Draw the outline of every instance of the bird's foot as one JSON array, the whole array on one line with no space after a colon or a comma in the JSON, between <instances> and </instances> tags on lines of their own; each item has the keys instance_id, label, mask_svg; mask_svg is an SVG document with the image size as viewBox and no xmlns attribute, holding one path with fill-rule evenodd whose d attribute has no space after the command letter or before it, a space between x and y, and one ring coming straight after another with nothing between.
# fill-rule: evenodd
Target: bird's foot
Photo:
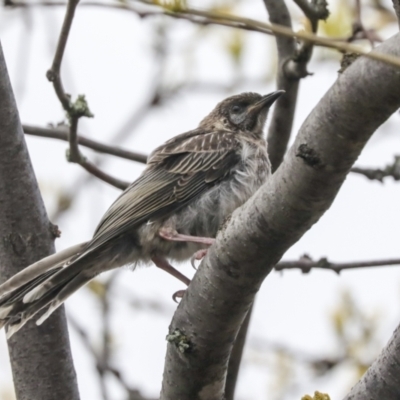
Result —
<instances>
[{"instance_id":1,"label":"bird's foot","mask_svg":"<svg viewBox=\"0 0 400 400\"><path fill-rule=\"evenodd\" d=\"M191 282L190 279L185 276L177 270L171 265L169 263L165 258L157 256L156 256L152 258L153 263L159 268L165 271L171 275L178 279L186 285L188 286Z\"/></svg>"},{"instance_id":2,"label":"bird's foot","mask_svg":"<svg viewBox=\"0 0 400 400\"><path fill-rule=\"evenodd\" d=\"M185 290L180 290L176 292L172 295L172 299L177 303L178 303L177 298L182 299L184 294L187 291Z\"/></svg>"},{"instance_id":3,"label":"bird's foot","mask_svg":"<svg viewBox=\"0 0 400 400\"><path fill-rule=\"evenodd\" d=\"M171 275L178 279L186 285L188 286L191 282L190 279L185 276L177 270L171 265L169 263L165 258L156 256L152 258L153 263L159 268L165 271ZM172 297L175 302L178 302L176 298L182 298L185 292L185 290L180 290L176 292L175 292Z\"/></svg>"},{"instance_id":4,"label":"bird's foot","mask_svg":"<svg viewBox=\"0 0 400 400\"><path fill-rule=\"evenodd\" d=\"M215 241L215 239L214 238L202 237L180 234L175 230L170 228L161 228L159 231L159 236L164 239L167 240L172 241L189 242L203 244L211 246Z\"/></svg>"},{"instance_id":5,"label":"bird's foot","mask_svg":"<svg viewBox=\"0 0 400 400\"><path fill-rule=\"evenodd\" d=\"M194 269L197 270L197 267L195 263L196 260L201 260L204 258L208 251L208 249L202 249L196 252L195 252L191 258L191 264Z\"/></svg>"}]
</instances>

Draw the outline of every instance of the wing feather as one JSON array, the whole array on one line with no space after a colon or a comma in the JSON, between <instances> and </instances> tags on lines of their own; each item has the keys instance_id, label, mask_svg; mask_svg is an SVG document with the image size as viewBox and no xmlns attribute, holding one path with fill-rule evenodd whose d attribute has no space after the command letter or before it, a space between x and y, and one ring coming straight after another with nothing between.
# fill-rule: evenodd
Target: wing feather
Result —
<instances>
[{"instance_id":1,"label":"wing feather","mask_svg":"<svg viewBox=\"0 0 400 400\"><path fill-rule=\"evenodd\" d=\"M221 131L207 133L192 131L185 134L177 136L154 151L149 157L148 166L141 176L117 199L107 212L97 228L94 236L88 247L87 251L91 251L106 242L134 228L147 221L162 218L177 210L202 193L208 190L218 181L228 176L233 167L241 161L238 149L240 145L233 133Z\"/></svg>"}]
</instances>

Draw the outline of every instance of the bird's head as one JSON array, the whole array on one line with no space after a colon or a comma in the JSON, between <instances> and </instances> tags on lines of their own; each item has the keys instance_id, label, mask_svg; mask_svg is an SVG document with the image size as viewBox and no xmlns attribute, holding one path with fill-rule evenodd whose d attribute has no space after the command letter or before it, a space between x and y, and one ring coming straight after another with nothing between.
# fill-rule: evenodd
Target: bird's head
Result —
<instances>
[{"instance_id":1,"label":"bird's head","mask_svg":"<svg viewBox=\"0 0 400 400\"><path fill-rule=\"evenodd\" d=\"M235 131L249 132L257 136L262 136L268 112L273 103L285 92L281 90L279 90L263 96L256 93L244 93L232 96L227 98L218 104L210 114L202 120L199 126L210 129L221 129Z\"/></svg>"}]
</instances>

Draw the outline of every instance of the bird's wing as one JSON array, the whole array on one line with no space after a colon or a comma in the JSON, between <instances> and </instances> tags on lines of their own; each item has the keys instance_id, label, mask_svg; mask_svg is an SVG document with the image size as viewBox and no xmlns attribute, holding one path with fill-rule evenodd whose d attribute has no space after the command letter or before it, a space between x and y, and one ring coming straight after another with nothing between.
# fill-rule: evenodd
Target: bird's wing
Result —
<instances>
[{"instance_id":1,"label":"bird's wing","mask_svg":"<svg viewBox=\"0 0 400 400\"><path fill-rule=\"evenodd\" d=\"M141 176L127 188L108 210L101 221L89 246L88 251L95 249L100 245L145 222L165 217L177 210L227 176L235 165L240 161L240 156L238 151L239 143L234 134L223 131L218 131L207 133L199 131L191 131L174 138L158 148L149 156L148 166Z\"/></svg>"}]
</instances>

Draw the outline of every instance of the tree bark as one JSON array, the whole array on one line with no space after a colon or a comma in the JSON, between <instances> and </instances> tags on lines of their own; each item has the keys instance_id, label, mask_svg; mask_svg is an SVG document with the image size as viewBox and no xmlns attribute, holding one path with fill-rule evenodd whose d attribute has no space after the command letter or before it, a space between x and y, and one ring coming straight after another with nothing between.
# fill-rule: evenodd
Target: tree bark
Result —
<instances>
[{"instance_id":1,"label":"tree bark","mask_svg":"<svg viewBox=\"0 0 400 400\"><path fill-rule=\"evenodd\" d=\"M400 399L400 325L395 331L387 346L383 350L380 355L364 375L360 381L354 386L344 400L369 400L373 399L396 400Z\"/></svg>"},{"instance_id":2,"label":"tree bark","mask_svg":"<svg viewBox=\"0 0 400 400\"><path fill-rule=\"evenodd\" d=\"M0 45L0 258L0 281L4 281L28 265L54 252L54 228L49 221L40 194L34 174L25 142L16 104L9 79L3 53ZM76 376L71 355L65 314L63 307L51 317L47 323L38 328L32 321L8 341L9 351L17 400L79 400Z\"/></svg>"},{"instance_id":3,"label":"tree bark","mask_svg":"<svg viewBox=\"0 0 400 400\"><path fill-rule=\"evenodd\" d=\"M293 245L324 213L331 205L352 165L375 130L400 107L400 70L361 56L344 72L311 113L302 126L294 144L275 174L244 206L235 211L231 219L218 235L216 242L210 249L184 296L171 322L161 396L161 400L221 400L223 396L228 362L233 343L238 330L264 279L289 247ZM400 56L400 35L396 35L376 49L387 54Z\"/></svg>"}]
</instances>

